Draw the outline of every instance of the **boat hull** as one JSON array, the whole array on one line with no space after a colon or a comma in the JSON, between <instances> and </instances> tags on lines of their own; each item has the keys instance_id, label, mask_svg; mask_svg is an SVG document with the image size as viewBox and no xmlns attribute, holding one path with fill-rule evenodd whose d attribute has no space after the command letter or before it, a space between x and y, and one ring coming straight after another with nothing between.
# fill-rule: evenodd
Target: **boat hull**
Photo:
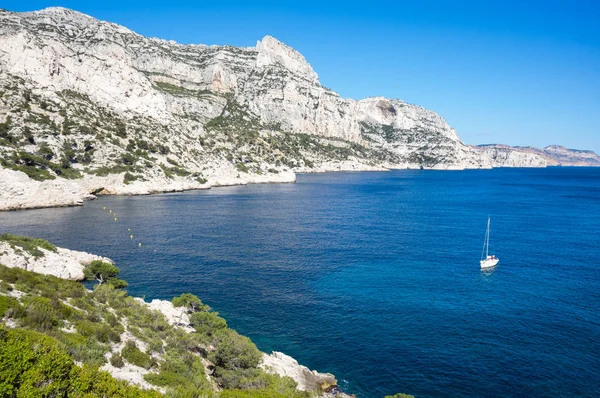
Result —
<instances>
[{"instance_id":1,"label":"boat hull","mask_svg":"<svg viewBox=\"0 0 600 398\"><path fill-rule=\"evenodd\" d=\"M480 261L480 265L482 269L491 268L495 267L498 264L499 260L498 258L488 258L484 260L482 260Z\"/></svg>"}]
</instances>

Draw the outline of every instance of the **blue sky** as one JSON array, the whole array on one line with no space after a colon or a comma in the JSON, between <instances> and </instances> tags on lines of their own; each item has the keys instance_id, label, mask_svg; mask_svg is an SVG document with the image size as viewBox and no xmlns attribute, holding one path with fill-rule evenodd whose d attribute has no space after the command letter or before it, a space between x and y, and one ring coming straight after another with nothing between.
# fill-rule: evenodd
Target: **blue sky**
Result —
<instances>
[{"instance_id":1,"label":"blue sky","mask_svg":"<svg viewBox=\"0 0 600 398\"><path fill-rule=\"evenodd\" d=\"M270 34L300 51L319 75L322 84L335 90L343 96L357 99L380 95L397 98L432 109L444 117L467 144L499 143L542 146L554 144L600 152L600 1L508 0L451 1L421 0L382 2L352 2L304 1L300 2L186 1L49 1L3 0L0 7L16 11L33 10L55 5L76 9L98 18L122 24L141 34L189 43L222 44L252 46L265 35Z\"/></svg>"}]
</instances>

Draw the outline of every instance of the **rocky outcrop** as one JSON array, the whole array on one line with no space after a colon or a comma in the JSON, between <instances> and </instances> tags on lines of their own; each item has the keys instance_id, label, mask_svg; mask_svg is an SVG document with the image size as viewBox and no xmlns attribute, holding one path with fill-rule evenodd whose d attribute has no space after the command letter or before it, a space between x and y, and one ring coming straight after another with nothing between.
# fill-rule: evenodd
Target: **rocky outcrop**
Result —
<instances>
[{"instance_id":1,"label":"rocky outcrop","mask_svg":"<svg viewBox=\"0 0 600 398\"><path fill-rule=\"evenodd\" d=\"M600 166L600 157L592 151L571 149L555 145L539 149L534 147L516 147L498 144L493 144L489 145L481 145L474 147L491 159L492 167L535 167L558 166Z\"/></svg>"},{"instance_id":2,"label":"rocky outcrop","mask_svg":"<svg viewBox=\"0 0 600 398\"><path fill-rule=\"evenodd\" d=\"M19 268L42 274L51 275L64 279L73 280L81 280L85 279L83 269L93 261L98 260L113 263L110 259L83 252L60 248L55 252L40 248L42 255L37 257L20 249L19 247L12 247L9 243L0 241L0 263L10 268Z\"/></svg>"},{"instance_id":3,"label":"rocky outcrop","mask_svg":"<svg viewBox=\"0 0 600 398\"><path fill-rule=\"evenodd\" d=\"M146 303L141 298L140 300L150 308L159 312L163 314L166 318L167 322L173 326L179 327L188 332L194 331L194 328L190 325L190 321L188 313L186 307L175 307L171 301L154 299L150 303Z\"/></svg>"},{"instance_id":4,"label":"rocky outcrop","mask_svg":"<svg viewBox=\"0 0 600 398\"><path fill-rule=\"evenodd\" d=\"M14 210L32 208L82 205L85 198L86 199L94 198L88 191L69 180L63 179L48 180L39 182L31 179L24 173L19 171L5 169L0 166L0 210Z\"/></svg>"},{"instance_id":5,"label":"rocky outcrop","mask_svg":"<svg viewBox=\"0 0 600 398\"><path fill-rule=\"evenodd\" d=\"M273 352L270 354L263 354L263 362L260 366L267 371L283 376L288 376L298 383L297 388L302 391L325 391L329 390L333 387L337 386L337 381L333 375L328 373L319 373L299 364L295 359L280 352Z\"/></svg>"}]
</instances>

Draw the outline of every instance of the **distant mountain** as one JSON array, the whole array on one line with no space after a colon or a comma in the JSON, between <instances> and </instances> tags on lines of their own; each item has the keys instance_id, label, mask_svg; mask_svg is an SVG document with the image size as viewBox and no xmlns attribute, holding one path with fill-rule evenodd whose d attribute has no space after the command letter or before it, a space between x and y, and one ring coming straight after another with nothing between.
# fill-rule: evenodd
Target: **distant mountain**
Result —
<instances>
[{"instance_id":1,"label":"distant mountain","mask_svg":"<svg viewBox=\"0 0 600 398\"><path fill-rule=\"evenodd\" d=\"M548 146L541 149L533 147L515 147L499 144L492 144L475 146L475 148L484 153L491 159L493 167L535 167L558 166L600 166L600 157L594 151L584 150L570 149L557 145Z\"/></svg>"}]
</instances>

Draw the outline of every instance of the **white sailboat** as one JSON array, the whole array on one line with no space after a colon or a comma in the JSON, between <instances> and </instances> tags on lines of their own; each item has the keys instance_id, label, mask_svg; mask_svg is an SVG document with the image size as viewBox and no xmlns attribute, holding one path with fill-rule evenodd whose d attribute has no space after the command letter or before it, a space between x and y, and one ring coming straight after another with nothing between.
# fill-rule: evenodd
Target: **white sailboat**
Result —
<instances>
[{"instance_id":1,"label":"white sailboat","mask_svg":"<svg viewBox=\"0 0 600 398\"><path fill-rule=\"evenodd\" d=\"M484 269L495 267L499 263L499 259L493 255L490 256L488 252L489 252L490 227L490 219L488 216L488 221L486 233L480 264L481 268Z\"/></svg>"}]
</instances>

